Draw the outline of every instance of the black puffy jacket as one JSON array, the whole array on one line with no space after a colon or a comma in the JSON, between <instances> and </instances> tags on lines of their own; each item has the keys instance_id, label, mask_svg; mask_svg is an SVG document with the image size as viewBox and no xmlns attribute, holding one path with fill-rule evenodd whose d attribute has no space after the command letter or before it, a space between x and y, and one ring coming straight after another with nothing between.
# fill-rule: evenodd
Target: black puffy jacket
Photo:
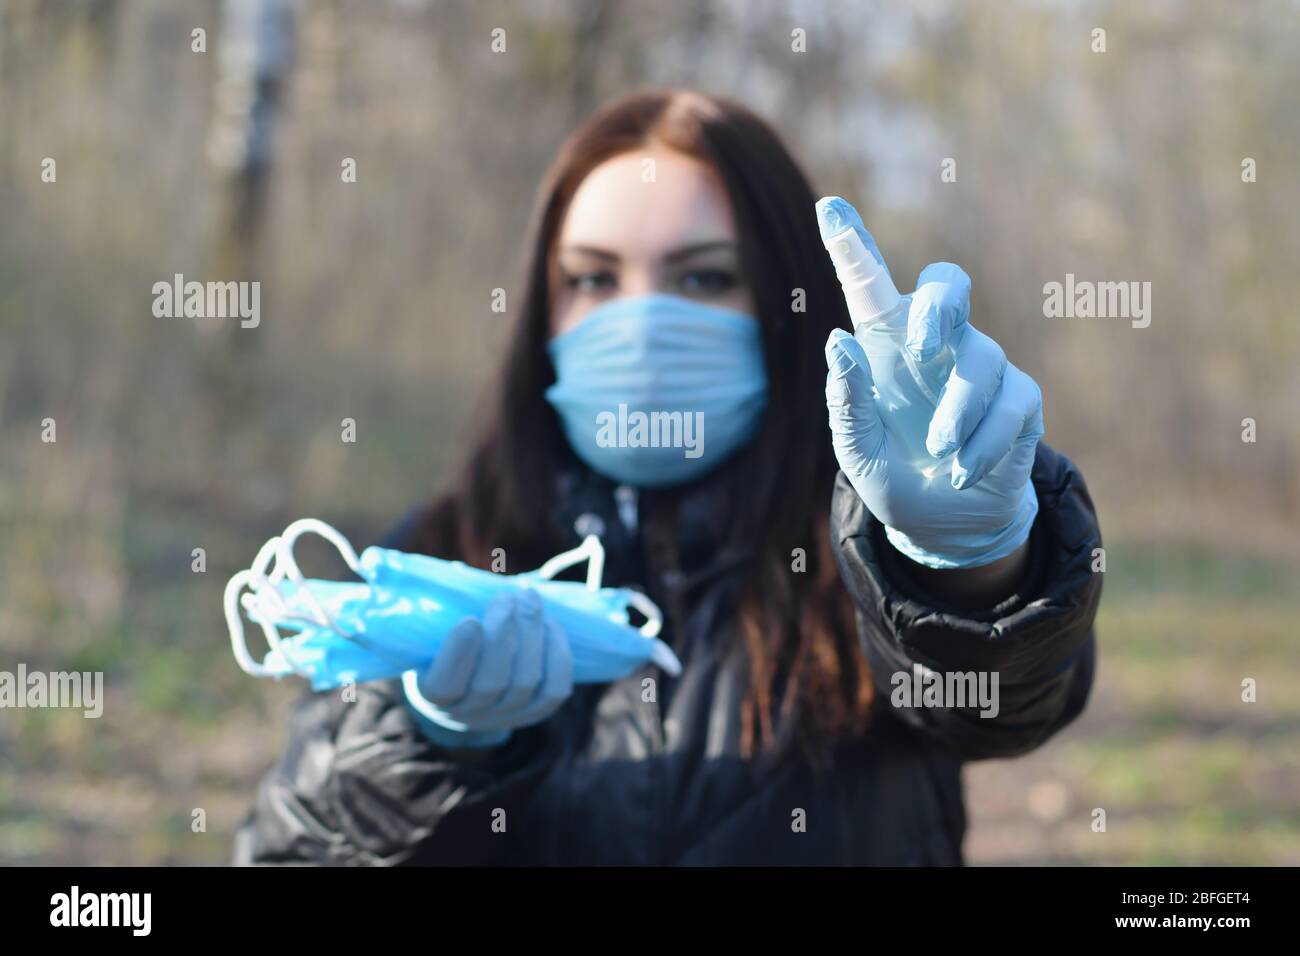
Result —
<instances>
[{"instance_id":1,"label":"black puffy jacket","mask_svg":"<svg viewBox=\"0 0 1300 956\"><path fill-rule=\"evenodd\" d=\"M843 579L857 608L861 642L876 683L876 710L868 732L837 749L828 768L816 769L796 756L746 761L740 758L740 713L746 669L739 651L723 653L717 635L734 626L733 598L744 559L714 546L713 505L703 493L680 509L678 567L662 570L641 544L631 492L589 475L564 495L562 515L578 543L584 531L599 530L607 551L606 584L639 584L666 609L674 628L665 632L685 667L674 681L651 665L615 684L579 686L564 707L543 724L520 730L500 749L473 754L444 750L423 739L395 681L362 685L350 704L338 692L309 695L296 705L284 754L259 787L254 807L235 837L236 863L407 864L960 864L965 818L959 772L963 760L1018 755L1038 746L1077 715L1086 703L1094 667L1093 621L1101 592L1100 574L1091 573L1092 549L1101 545L1096 515L1079 471L1064 457L1040 443L1031 477L1041 506L1031 537L1031 569L1019 593L983 614L954 613L917 594L876 522L841 473L833 493L832 538ZM936 671L997 671L1001 709L995 718L980 717L977 709L893 708L891 674L911 671L915 662ZM657 679L657 701L643 702L642 680ZM401 530L384 544L402 548Z\"/></svg>"}]
</instances>

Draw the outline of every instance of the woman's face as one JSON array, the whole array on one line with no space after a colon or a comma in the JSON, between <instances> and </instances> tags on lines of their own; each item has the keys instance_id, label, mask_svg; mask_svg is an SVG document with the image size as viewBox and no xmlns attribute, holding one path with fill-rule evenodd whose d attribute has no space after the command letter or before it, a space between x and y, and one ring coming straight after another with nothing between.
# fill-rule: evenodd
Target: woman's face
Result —
<instances>
[{"instance_id":1,"label":"woman's face","mask_svg":"<svg viewBox=\"0 0 1300 956\"><path fill-rule=\"evenodd\" d=\"M558 274L550 329L552 336L579 324L592 309L613 299L659 293L682 296L704 304L752 315L755 311L751 293L742 275L733 212L720 177L710 165L665 147L653 147L613 157L591 171L576 191L560 228L556 252Z\"/></svg>"}]
</instances>

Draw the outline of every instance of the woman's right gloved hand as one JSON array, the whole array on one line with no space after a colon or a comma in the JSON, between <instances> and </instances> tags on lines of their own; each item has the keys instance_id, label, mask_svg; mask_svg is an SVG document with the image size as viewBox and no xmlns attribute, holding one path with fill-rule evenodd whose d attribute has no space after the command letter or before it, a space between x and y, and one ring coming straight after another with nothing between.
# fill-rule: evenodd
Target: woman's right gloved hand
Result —
<instances>
[{"instance_id":1,"label":"woman's right gloved hand","mask_svg":"<svg viewBox=\"0 0 1300 956\"><path fill-rule=\"evenodd\" d=\"M916 563L938 569L985 567L1016 552L1027 541L1040 505L1031 478L1037 444L1044 433L1041 390L1031 377L1010 363L999 344L969 324L971 279L959 266L938 262L923 269L908 309L905 341L898 343L917 363L930 361L947 346L955 360L927 422L906 420L879 394L864 343L870 334L865 323L852 333L834 328L825 347L828 367L826 394L833 445L840 467L868 509L884 526L891 545ZM877 245L852 206L835 196L817 204L823 236L853 228L867 251L884 267ZM922 432L911 436L936 462L954 452L950 475L938 476L906 459L904 427Z\"/></svg>"},{"instance_id":2,"label":"woman's right gloved hand","mask_svg":"<svg viewBox=\"0 0 1300 956\"><path fill-rule=\"evenodd\" d=\"M418 678L417 687L424 700L407 699L426 737L442 746L453 748L484 748L502 745L516 728L541 722L558 710L572 692L572 657L568 641L561 627L545 616L540 596L531 589L518 593L501 593L490 602L482 619L466 618L452 628L432 665Z\"/></svg>"}]
</instances>

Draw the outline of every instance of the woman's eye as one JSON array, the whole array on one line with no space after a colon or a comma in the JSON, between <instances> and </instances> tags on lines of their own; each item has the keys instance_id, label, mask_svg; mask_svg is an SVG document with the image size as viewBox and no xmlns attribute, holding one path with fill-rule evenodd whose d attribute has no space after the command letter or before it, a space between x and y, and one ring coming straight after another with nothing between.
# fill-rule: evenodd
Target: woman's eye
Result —
<instances>
[{"instance_id":1,"label":"woman's eye","mask_svg":"<svg viewBox=\"0 0 1300 956\"><path fill-rule=\"evenodd\" d=\"M682 291L691 294L703 294L714 295L728 292L736 286L737 278L734 273L720 269L703 269L692 271L684 274L679 281Z\"/></svg>"},{"instance_id":2,"label":"woman's eye","mask_svg":"<svg viewBox=\"0 0 1300 956\"><path fill-rule=\"evenodd\" d=\"M584 273L566 274L564 281L568 288L581 292L602 292L610 290L616 287L616 277L608 271L597 271Z\"/></svg>"}]
</instances>

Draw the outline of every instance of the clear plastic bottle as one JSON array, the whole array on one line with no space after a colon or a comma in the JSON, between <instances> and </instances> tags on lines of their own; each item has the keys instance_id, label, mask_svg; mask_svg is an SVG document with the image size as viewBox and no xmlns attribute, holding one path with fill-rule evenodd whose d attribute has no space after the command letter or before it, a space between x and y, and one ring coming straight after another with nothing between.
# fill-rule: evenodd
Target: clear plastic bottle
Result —
<instances>
[{"instance_id":1,"label":"clear plastic bottle","mask_svg":"<svg viewBox=\"0 0 1300 956\"><path fill-rule=\"evenodd\" d=\"M929 361L919 362L906 347L911 296L900 295L885 267L867 249L853 227L823 239L842 286L854 328L854 336L866 353L875 386L878 410L895 449L900 449L910 465L927 477L950 476L954 453L935 459L926 448L927 430L941 391L953 367L953 355L947 344Z\"/></svg>"}]
</instances>

